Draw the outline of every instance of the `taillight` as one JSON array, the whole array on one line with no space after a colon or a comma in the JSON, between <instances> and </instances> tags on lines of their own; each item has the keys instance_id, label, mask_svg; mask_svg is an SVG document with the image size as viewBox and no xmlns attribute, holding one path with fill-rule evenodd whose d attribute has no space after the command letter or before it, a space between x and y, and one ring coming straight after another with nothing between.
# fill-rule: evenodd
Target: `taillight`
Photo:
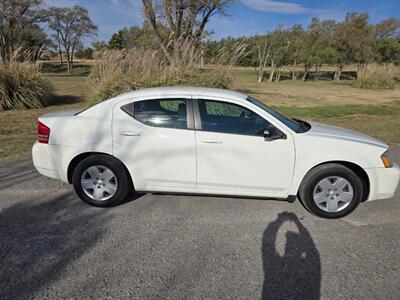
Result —
<instances>
[{"instance_id":1,"label":"taillight","mask_svg":"<svg viewBox=\"0 0 400 300\"><path fill-rule=\"evenodd\" d=\"M50 133L50 128L43 124L44 123L38 122L38 141L39 143L43 143L48 144Z\"/></svg>"}]
</instances>

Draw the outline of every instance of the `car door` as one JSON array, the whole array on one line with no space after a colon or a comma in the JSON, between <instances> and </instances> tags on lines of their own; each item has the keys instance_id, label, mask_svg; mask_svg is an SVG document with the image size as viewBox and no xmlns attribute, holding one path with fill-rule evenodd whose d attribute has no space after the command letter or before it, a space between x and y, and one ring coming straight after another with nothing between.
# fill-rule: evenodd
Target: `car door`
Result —
<instances>
[{"instance_id":1,"label":"car door","mask_svg":"<svg viewBox=\"0 0 400 300\"><path fill-rule=\"evenodd\" d=\"M128 168L131 172L136 190L153 191L189 191L195 188L196 182L196 163L195 132L193 128L193 116L191 99L189 94L187 97L164 97L160 99L146 99L124 103L114 108L113 129L113 152Z\"/></svg>"},{"instance_id":2,"label":"car door","mask_svg":"<svg viewBox=\"0 0 400 300\"><path fill-rule=\"evenodd\" d=\"M195 99L196 138L197 156L197 188L204 192L241 195L246 195L280 197L286 197L292 179L294 164L294 144L291 134L287 134L285 138L270 140L266 140L263 135L265 130L282 132L275 126L250 109L238 104L224 101Z\"/></svg>"}]
</instances>

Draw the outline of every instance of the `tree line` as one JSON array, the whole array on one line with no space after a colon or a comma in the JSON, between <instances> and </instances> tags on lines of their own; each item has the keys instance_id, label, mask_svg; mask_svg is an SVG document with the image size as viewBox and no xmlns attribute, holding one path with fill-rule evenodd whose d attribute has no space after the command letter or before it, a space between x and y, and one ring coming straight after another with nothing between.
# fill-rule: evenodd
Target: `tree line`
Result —
<instances>
[{"instance_id":1,"label":"tree line","mask_svg":"<svg viewBox=\"0 0 400 300\"><path fill-rule=\"evenodd\" d=\"M162 56L169 65L178 68L185 65L199 64L218 64L232 53L240 54L234 62L239 65L256 67L259 73L258 80L280 81L283 69L290 69L290 78L305 80L312 71L317 80L323 65L327 64L336 67L332 79L339 80L346 65L356 64L358 68L357 74L362 74L362 70L371 63L400 64L400 20L392 16L376 24L370 24L368 13L347 13L343 21L312 19L308 26L296 25L289 27L281 25L274 30L261 35L213 40L212 33L206 30L206 25L215 14L224 15L232 0L165 0L154 2L150 0L142 0L144 21L142 26L124 28L113 34L109 42L98 41L93 43L92 47L84 48L82 41L86 38L96 36L97 28L91 19L86 8L78 5L71 7L43 7L44 0L0 0L0 58L3 63L10 61L17 48L28 54L31 61L37 60L43 48L51 48L57 51L61 63L66 62L69 73L72 69L74 57L91 57L94 51L109 49L128 49L135 48L155 50ZM51 30L52 34L49 38L40 25L45 24ZM303 72L298 71L300 65Z\"/></svg>"},{"instance_id":2,"label":"tree line","mask_svg":"<svg viewBox=\"0 0 400 300\"><path fill-rule=\"evenodd\" d=\"M239 40L245 40L250 46L248 55L241 58L238 63L242 65L258 67L259 75L259 81L263 81L266 66L270 67L269 81L279 81L283 67L291 68L291 76L293 80L297 80L297 66L301 64L304 68L301 79L304 81L311 70L313 70L317 81L323 64L335 66L335 71L332 79L339 80L346 65L356 64L358 69L357 76L371 63L390 64L400 64L400 20L393 17L384 20L377 24L370 24L368 13L351 13L346 14L344 21L340 22L333 20L321 20L313 17L307 29L300 25L295 25L289 28L281 26L272 31L265 34L246 38L221 40L209 42L206 47L207 51L206 56L211 63L215 52L224 44L232 45Z\"/></svg>"},{"instance_id":3,"label":"tree line","mask_svg":"<svg viewBox=\"0 0 400 300\"><path fill-rule=\"evenodd\" d=\"M274 30L261 35L234 38L230 37L219 40L210 40L211 33L205 31L199 46L201 50L204 63L209 64L215 64L223 51L229 51L241 44L247 44L245 53L237 61L237 65L256 67L259 73L258 80L263 81L266 75L265 71L268 67L269 73L267 79L271 82L280 80L283 68L290 68L290 75L293 80L299 79L304 81L311 71L315 74L317 81L322 65L330 65L336 67L332 79L339 80L346 65L357 65L358 70L357 74L361 74L363 69L371 63L390 64L400 64L400 20L393 17L388 18L376 24L370 24L368 13L360 13L348 12L341 23L334 20L324 20L314 17L306 28L300 24L289 27L279 26ZM102 43L101 47L111 49L127 49L135 47L141 47L155 49L160 45L153 39L151 27L146 23L141 27L135 27L121 29L112 36L108 44ZM299 65L303 68L300 79L298 74Z\"/></svg>"}]
</instances>

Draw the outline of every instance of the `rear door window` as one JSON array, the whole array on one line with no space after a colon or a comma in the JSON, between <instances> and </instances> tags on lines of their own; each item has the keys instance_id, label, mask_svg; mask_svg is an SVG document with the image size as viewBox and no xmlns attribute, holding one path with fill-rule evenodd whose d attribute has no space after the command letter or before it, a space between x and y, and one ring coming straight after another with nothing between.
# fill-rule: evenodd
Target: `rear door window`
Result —
<instances>
[{"instance_id":1,"label":"rear door window","mask_svg":"<svg viewBox=\"0 0 400 300\"><path fill-rule=\"evenodd\" d=\"M180 99L168 99L166 100L158 99L156 100L151 100L137 101L122 107L122 110L132 116L137 120L149 126L171 128L184 129L188 129L187 120L187 106L186 100Z\"/></svg>"}]
</instances>

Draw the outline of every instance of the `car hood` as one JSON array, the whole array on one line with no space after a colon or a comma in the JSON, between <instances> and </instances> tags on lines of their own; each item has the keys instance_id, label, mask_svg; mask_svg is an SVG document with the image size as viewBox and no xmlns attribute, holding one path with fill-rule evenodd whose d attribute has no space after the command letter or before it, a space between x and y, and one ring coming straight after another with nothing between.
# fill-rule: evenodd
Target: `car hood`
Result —
<instances>
[{"instance_id":1,"label":"car hood","mask_svg":"<svg viewBox=\"0 0 400 300\"><path fill-rule=\"evenodd\" d=\"M351 141L372 145L385 148L389 146L383 142L379 140L364 134L350 130L337 127L320 123L314 122L307 122L311 125L311 129L306 133L310 135L325 137Z\"/></svg>"}]
</instances>

